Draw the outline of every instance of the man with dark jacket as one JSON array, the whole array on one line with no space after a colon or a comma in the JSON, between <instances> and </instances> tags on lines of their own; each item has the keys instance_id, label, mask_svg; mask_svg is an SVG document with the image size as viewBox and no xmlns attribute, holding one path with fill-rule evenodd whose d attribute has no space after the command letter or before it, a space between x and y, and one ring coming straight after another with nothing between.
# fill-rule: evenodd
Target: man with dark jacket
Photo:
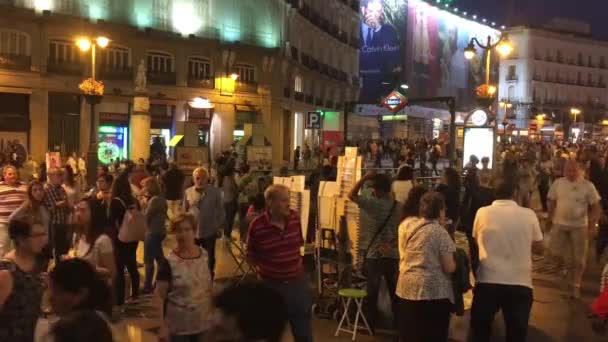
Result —
<instances>
[{"instance_id":1,"label":"man with dark jacket","mask_svg":"<svg viewBox=\"0 0 608 342\"><path fill-rule=\"evenodd\" d=\"M163 174L162 178L162 182L164 186L165 192L165 197L167 201L168 210L167 214L170 220L175 217L179 208L181 200L184 198L182 193L184 184L184 176L181 170L180 171L175 162L170 162L169 168L167 172Z\"/></svg>"}]
</instances>

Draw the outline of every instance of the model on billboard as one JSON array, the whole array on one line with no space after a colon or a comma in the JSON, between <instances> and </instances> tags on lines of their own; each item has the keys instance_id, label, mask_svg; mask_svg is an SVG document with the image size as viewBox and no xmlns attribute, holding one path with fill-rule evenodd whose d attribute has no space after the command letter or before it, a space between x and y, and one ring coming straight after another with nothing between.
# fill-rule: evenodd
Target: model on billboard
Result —
<instances>
[{"instance_id":1,"label":"model on billboard","mask_svg":"<svg viewBox=\"0 0 608 342\"><path fill-rule=\"evenodd\" d=\"M361 43L360 56L360 71L363 84L361 94L362 102L366 101L375 102L380 98L387 95L391 88L384 94L387 89L383 89L382 84L383 81L393 82L393 72L400 69L399 56L399 39L395 27L388 23L385 18L384 0L361 0L361 7L362 20L360 30Z\"/></svg>"}]
</instances>

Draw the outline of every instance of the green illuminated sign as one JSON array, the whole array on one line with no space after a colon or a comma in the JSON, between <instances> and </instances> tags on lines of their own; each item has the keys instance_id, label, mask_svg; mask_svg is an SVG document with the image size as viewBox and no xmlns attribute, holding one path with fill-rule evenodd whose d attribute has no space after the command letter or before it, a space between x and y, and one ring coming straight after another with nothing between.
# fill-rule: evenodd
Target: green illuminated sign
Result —
<instances>
[{"instance_id":1,"label":"green illuminated sign","mask_svg":"<svg viewBox=\"0 0 608 342\"><path fill-rule=\"evenodd\" d=\"M98 131L100 133L117 133L117 127L113 126L99 126Z\"/></svg>"},{"instance_id":2,"label":"green illuminated sign","mask_svg":"<svg viewBox=\"0 0 608 342\"><path fill-rule=\"evenodd\" d=\"M407 120L408 116L406 115L385 115L383 116L382 117L382 121L400 121Z\"/></svg>"}]
</instances>

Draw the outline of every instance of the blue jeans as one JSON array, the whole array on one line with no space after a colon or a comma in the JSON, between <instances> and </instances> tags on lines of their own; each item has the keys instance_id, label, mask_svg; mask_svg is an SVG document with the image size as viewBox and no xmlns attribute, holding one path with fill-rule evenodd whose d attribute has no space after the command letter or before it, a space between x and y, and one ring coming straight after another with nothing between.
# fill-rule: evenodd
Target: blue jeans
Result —
<instances>
[{"instance_id":1,"label":"blue jeans","mask_svg":"<svg viewBox=\"0 0 608 342\"><path fill-rule=\"evenodd\" d=\"M312 289L304 276L301 279L286 283L284 282L266 281L267 284L279 292L283 298L287 308L288 318L294 338L295 342L313 342L312 327Z\"/></svg>"},{"instance_id":2,"label":"blue jeans","mask_svg":"<svg viewBox=\"0 0 608 342\"><path fill-rule=\"evenodd\" d=\"M164 256L162 247L162 243L166 236L167 235L161 234L148 234L145 239L144 244L144 253L145 275L144 289L148 290L152 288L152 284L155 271L154 260L158 265L164 258Z\"/></svg>"}]
</instances>

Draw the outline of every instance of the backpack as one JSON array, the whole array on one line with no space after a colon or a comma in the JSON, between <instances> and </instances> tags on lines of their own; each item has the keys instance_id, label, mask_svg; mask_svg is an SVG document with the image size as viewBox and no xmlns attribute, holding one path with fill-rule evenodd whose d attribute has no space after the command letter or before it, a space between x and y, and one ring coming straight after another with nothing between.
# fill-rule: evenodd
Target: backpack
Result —
<instances>
[{"instance_id":1,"label":"backpack","mask_svg":"<svg viewBox=\"0 0 608 342\"><path fill-rule=\"evenodd\" d=\"M124 243L139 241L144 241L148 229L147 228L145 217L141 211L136 208L127 208L124 202L120 198L116 197L121 203L125 208L125 213L120 228L119 226L118 239L122 242L126 242Z\"/></svg>"}]
</instances>

